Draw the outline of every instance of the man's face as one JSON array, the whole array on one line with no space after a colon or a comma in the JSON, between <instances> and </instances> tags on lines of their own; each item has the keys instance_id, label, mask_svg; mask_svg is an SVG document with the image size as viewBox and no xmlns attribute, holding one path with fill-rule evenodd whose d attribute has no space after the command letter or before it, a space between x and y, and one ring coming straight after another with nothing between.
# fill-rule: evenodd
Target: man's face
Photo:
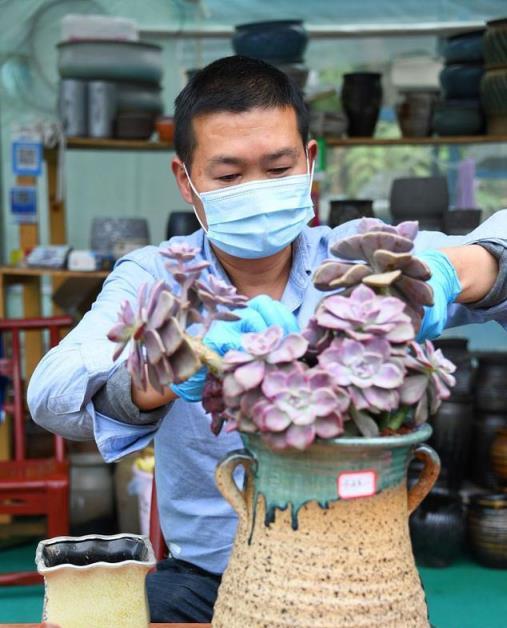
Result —
<instances>
[{"instance_id":1,"label":"man's face","mask_svg":"<svg viewBox=\"0 0 507 628\"><path fill-rule=\"evenodd\" d=\"M305 149L298 128L296 114L292 107L263 109L255 108L243 113L224 112L201 115L193 119L193 131L196 144L193 154L192 163L186 165L195 187L199 193L228 187L255 180L273 179L306 172L307 165ZM203 223L206 224L205 216L200 201L193 192L189 184L180 160L175 158L172 166L182 197L195 206ZM316 150L315 142L311 141L308 146L310 162L314 159Z\"/></svg>"}]
</instances>

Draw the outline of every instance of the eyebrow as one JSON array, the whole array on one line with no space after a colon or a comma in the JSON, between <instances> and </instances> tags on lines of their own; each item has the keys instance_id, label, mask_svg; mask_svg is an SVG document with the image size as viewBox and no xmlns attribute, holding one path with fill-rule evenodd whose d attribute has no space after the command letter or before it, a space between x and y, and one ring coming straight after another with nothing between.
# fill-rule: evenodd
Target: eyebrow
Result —
<instances>
[{"instance_id":1,"label":"eyebrow","mask_svg":"<svg viewBox=\"0 0 507 628\"><path fill-rule=\"evenodd\" d=\"M209 168L219 165L225 165L240 166L245 164L246 160L236 157L225 155L216 155L209 160L208 165ZM298 158L298 150L294 148L285 148L262 156L261 161L264 163L268 163L284 157Z\"/></svg>"}]
</instances>

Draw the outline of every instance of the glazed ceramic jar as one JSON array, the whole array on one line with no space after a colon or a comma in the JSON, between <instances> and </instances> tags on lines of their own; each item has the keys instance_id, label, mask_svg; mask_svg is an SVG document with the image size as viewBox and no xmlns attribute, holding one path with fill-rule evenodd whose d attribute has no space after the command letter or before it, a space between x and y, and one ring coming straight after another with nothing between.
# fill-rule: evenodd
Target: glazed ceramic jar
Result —
<instances>
[{"instance_id":1,"label":"glazed ceramic jar","mask_svg":"<svg viewBox=\"0 0 507 628\"><path fill-rule=\"evenodd\" d=\"M463 505L459 493L440 488L434 488L410 518L410 530L414 554L418 564L431 567L446 567L453 563L462 550L465 536L465 521Z\"/></svg>"},{"instance_id":2,"label":"glazed ceramic jar","mask_svg":"<svg viewBox=\"0 0 507 628\"><path fill-rule=\"evenodd\" d=\"M348 119L348 127L347 132L350 137L369 137L373 136L379 115L383 94L380 74L371 72L346 73L343 77L343 85L341 95L342 105Z\"/></svg>"},{"instance_id":3,"label":"glazed ceramic jar","mask_svg":"<svg viewBox=\"0 0 507 628\"><path fill-rule=\"evenodd\" d=\"M507 494L486 494L472 497L470 501L468 512L468 538L473 553L477 560L486 566L507 569Z\"/></svg>"},{"instance_id":4,"label":"glazed ceramic jar","mask_svg":"<svg viewBox=\"0 0 507 628\"><path fill-rule=\"evenodd\" d=\"M432 432L426 424L414 432L401 436L371 438L343 438L316 442L305 451L290 449L274 452L256 434L242 435L246 449L231 452L218 466L216 476L218 488L239 514L239 524L232 555L220 587L212 624L216 628L307 628L374 626L429 627L426 603L412 554L407 519L431 488L439 472L438 455L423 442ZM406 471L409 460L415 456L424 461L424 471L416 484L407 492ZM236 485L232 476L238 466L245 467L246 483L242 491Z\"/></svg>"}]
</instances>

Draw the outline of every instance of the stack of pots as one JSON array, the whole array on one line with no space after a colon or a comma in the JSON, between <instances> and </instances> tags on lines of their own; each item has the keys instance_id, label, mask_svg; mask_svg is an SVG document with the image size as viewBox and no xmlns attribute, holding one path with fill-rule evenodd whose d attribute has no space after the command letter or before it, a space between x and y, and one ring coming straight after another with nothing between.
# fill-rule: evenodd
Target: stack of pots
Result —
<instances>
[{"instance_id":1,"label":"stack of pots","mask_svg":"<svg viewBox=\"0 0 507 628\"><path fill-rule=\"evenodd\" d=\"M507 17L488 22L484 43L484 54L487 71L482 79L481 88L481 97L486 116L488 134L497 135L507 135Z\"/></svg>"},{"instance_id":2,"label":"stack of pots","mask_svg":"<svg viewBox=\"0 0 507 628\"><path fill-rule=\"evenodd\" d=\"M58 69L61 78L59 92L59 113L66 136L79 137L138 139L148 139L154 131L155 119L163 110L160 82L163 74L161 46L139 41L129 41L80 39L76 41L64 41L58 45Z\"/></svg>"},{"instance_id":3,"label":"stack of pots","mask_svg":"<svg viewBox=\"0 0 507 628\"><path fill-rule=\"evenodd\" d=\"M445 65L440 74L440 82L442 90L442 100L436 104L433 116L433 129L436 134L444 136L457 135L476 135L483 132L484 120L480 97L481 80L484 74L483 41L484 30L461 33L445 39L442 46Z\"/></svg>"},{"instance_id":4,"label":"stack of pots","mask_svg":"<svg viewBox=\"0 0 507 628\"><path fill-rule=\"evenodd\" d=\"M304 55L308 41L308 35L301 20L274 20L244 24L236 26L232 42L233 47L236 54L259 59L271 64L277 67L291 77L301 89L305 88L308 75L308 69L304 64Z\"/></svg>"},{"instance_id":5,"label":"stack of pots","mask_svg":"<svg viewBox=\"0 0 507 628\"><path fill-rule=\"evenodd\" d=\"M435 345L456 365L456 384L449 399L443 402L437 414L431 418L433 432L430 442L440 456L442 466L438 483L410 519L410 530L414 554L419 564L434 567L444 567L450 565L459 555L462 550L465 536L465 518L463 502L459 491L462 486L469 456L473 423L473 394L475 374L470 353L468 351L468 341L464 338L449 338L435 341Z\"/></svg>"},{"instance_id":6,"label":"stack of pots","mask_svg":"<svg viewBox=\"0 0 507 628\"><path fill-rule=\"evenodd\" d=\"M498 490L502 483L501 478L495 471L495 466L498 470L507 463L503 456L507 456L507 447L502 449L500 440L495 449L495 456L493 457L493 447L497 438L501 436L501 430L507 428L507 354L500 352L478 354L478 367L476 391L476 415L474 421L471 460L471 475L474 482L485 488Z\"/></svg>"}]
</instances>

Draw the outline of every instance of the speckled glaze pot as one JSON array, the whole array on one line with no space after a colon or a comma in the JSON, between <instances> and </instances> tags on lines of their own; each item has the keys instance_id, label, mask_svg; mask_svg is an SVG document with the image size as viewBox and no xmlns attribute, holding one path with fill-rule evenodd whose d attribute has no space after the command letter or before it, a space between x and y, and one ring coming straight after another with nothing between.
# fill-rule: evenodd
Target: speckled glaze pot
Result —
<instances>
[{"instance_id":1,"label":"speckled glaze pot","mask_svg":"<svg viewBox=\"0 0 507 628\"><path fill-rule=\"evenodd\" d=\"M212 624L214 628L312 628L389 626L403 628L429 626L424 595L412 554L407 518L431 489L441 468L436 452L422 442L430 436L431 428L426 425L408 435L368 439L346 438L316 442L306 451L287 450L273 453L257 435L242 435L246 449L231 452L217 467L216 477L218 488L239 514L239 523L232 556L220 587ZM408 463L415 456L424 461L424 468L418 482L407 492L406 475ZM239 465L245 468L244 490L238 488L232 476Z\"/></svg>"},{"instance_id":2,"label":"speckled glaze pot","mask_svg":"<svg viewBox=\"0 0 507 628\"><path fill-rule=\"evenodd\" d=\"M155 566L156 562L151 544L147 537L130 534L108 535L88 535L80 537L57 537L39 542L36 552L37 571L44 576L45 588L43 620L67 628L149 628L149 613L145 585L146 574Z\"/></svg>"}]
</instances>

